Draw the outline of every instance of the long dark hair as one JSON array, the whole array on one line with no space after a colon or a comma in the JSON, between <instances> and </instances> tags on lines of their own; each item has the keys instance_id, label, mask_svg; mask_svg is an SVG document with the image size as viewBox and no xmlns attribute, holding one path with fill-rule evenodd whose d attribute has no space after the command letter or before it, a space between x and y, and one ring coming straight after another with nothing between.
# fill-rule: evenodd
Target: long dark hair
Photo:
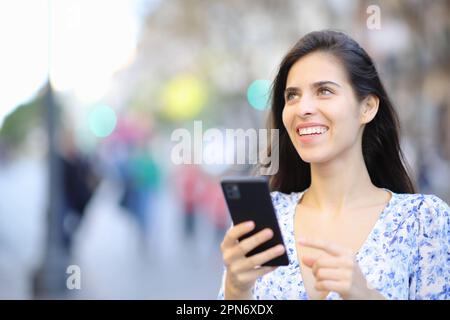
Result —
<instances>
[{"instance_id":1,"label":"long dark hair","mask_svg":"<svg viewBox=\"0 0 450 320\"><path fill-rule=\"evenodd\" d=\"M330 30L310 32L299 40L283 59L273 83L271 95L272 99L271 112L269 120L272 129L279 129L279 171L269 178L271 190L287 193L302 191L309 187L311 183L310 164L303 161L299 156L291 141L282 121L282 112L285 104L284 95L288 73L293 64L305 55L317 51L331 53L340 60L347 72L357 98L360 102L371 93L379 98L379 109L374 119L365 126L362 139L362 148L364 160L372 182L375 186L388 189L397 193L415 193L415 187L405 168L406 163L399 142L399 119L381 82L377 71L371 59L365 50L361 48L357 42L344 33Z\"/></svg>"}]
</instances>

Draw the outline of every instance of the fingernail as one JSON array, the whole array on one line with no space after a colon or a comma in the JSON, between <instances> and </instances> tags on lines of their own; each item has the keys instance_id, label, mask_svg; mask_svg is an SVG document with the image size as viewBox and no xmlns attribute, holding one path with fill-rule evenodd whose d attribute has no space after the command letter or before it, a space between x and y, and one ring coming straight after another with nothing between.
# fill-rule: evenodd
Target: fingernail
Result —
<instances>
[{"instance_id":1,"label":"fingernail","mask_svg":"<svg viewBox=\"0 0 450 320\"><path fill-rule=\"evenodd\" d=\"M246 227L250 227L248 228L253 227L254 227L254 222L252 221L250 221L246 223Z\"/></svg>"}]
</instances>

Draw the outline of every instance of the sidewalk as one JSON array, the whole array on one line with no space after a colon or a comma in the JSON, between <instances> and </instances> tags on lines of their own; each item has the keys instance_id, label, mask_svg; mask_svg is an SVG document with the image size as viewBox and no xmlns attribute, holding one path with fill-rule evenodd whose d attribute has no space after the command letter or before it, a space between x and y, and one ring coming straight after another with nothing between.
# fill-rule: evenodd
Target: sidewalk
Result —
<instances>
[{"instance_id":1,"label":"sidewalk","mask_svg":"<svg viewBox=\"0 0 450 320\"><path fill-rule=\"evenodd\" d=\"M73 293L73 298L94 299L215 299L219 288L222 272L222 265L219 244L214 244L212 228L204 221L199 221L197 230L202 230L193 239L185 240L183 236L181 213L178 209L176 199L172 199L168 192L163 192L157 203L145 249L138 235L138 229L130 214L114 204L121 192L111 184L103 183L88 208L85 219L77 237L73 263L81 266L82 278L82 289Z\"/></svg>"}]
</instances>

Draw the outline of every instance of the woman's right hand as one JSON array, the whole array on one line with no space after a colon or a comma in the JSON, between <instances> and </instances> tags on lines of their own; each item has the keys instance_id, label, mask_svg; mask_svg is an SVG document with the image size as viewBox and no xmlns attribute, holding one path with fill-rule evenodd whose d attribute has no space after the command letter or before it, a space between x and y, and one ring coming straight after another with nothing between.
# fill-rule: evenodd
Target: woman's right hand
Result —
<instances>
[{"instance_id":1,"label":"woman's right hand","mask_svg":"<svg viewBox=\"0 0 450 320\"><path fill-rule=\"evenodd\" d=\"M283 254L285 250L283 245L279 244L262 252L249 257L244 256L249 252L260 245L273 237L273 231L267 228L239 242L238 239L253 230L255 226L254 221L247 221L234 226L228 230L221 245L221 249L226 270L225 288L224 289L225 299L250 299L251 295L251 290L255 283L257 278L262 276L276 269L278 267L261 267L261 265Z\"/></svg>"}]
</instances>

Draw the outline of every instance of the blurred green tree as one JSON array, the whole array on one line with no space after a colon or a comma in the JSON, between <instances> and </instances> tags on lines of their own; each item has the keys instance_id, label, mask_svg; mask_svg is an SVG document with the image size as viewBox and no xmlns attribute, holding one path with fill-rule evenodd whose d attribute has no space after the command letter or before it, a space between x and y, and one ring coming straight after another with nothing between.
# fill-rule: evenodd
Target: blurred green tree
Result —
<instances>
[{"instance_id":1,"label":"blurred green tree","mask_svg":"<svg viewBox=\"0 0 450 320\"><path fill-rule=\"evenodd\" d=\"M32 129L43 124L43 117L42 117L44 105L44 96L42 91L34 98L28 102L19 106L11 113L6 117L2 126L0 129L0 138L8 147L13 149L20 148L27 135L30 131Z\"/></svg>"}]
</instances>

